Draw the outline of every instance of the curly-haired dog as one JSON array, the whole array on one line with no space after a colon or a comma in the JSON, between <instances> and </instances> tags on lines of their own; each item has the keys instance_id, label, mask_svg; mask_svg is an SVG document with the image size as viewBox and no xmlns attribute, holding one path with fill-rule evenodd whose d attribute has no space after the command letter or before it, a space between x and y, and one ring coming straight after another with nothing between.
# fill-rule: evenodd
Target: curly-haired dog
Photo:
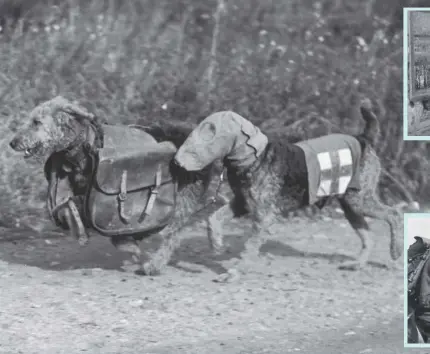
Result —
<instances>
[{"instance_id":1,"label":"curly-haired dog","mask_svg":"<svg viewBox=\"0 0 430 354\"><path fill-rule=\"evenodd\" d=\"M175 195L169 198L174 200L174 209L168 223L157 229L153 228L142 234L136 235L109 235L113 244L119 250L132 253L139 260L142 255L137 242L159 231L163 238L161 246L142 266L141 271L145 274L157 274L168 262L172 254L179 244L178 232L195 213L207 206L212 197L208 187L216 185L222 172L222 166L215 164L209 164L208 168L198 172L188 172L173 164L169 165L177 149L191 132L192 128L170 124L156 125L144 129L145 133L137 128L113 126L102 124L82 107L69 101L60 95L33 108L29 116L29 123L15 135L10 144L11 148L19 152L24 152L24 158L32 158L45 163L45 171L48 180L52 185L53 179L48 176L56 171L60 171L75 195L82 197L76 204L75 212L79 208L78 218L73 216L73 208L64 208L60 210L56 220L60 220L59 224L64 223L63 227L71 229L73 235L80 235L81 244L88 242L85 229L89 226L83 214L81 225L76 225L80 215L79 202L85 203L88 184L93 183L90 152L101 148L109 142L107 132L113 129L123 129L126 135L130 129L136 139L135 149L142 145L139 134L149 134L154 143L171 141L173 152L166 166L175 183ZM146 177L144 167L139 167L141 175L133 176L132 169L127 178L136 183ZM119 146L125 145L129 142L120 139ZM160 189L157 199L162 199L163 195ZM103 209L100 214L104 217L105 213Z\"/></svg>"},{"instance_id":2,"label":"curly-haired dog","mask_svg":"<svg viewBox=\"0 0 430 354\"><path fill-rule=\"evenodd\" d=\"M400 257L402 251L403 226L401 213L396 209L382 204L377 196L376 189L382 165L373 148L379 129L378 120L370 108L370 102L361 107L362 116L366 123L364 131L361 135L355 137L343 134L333 134L293 144L285 140L269 141L267 137L249 121L234 112L228 111L214 113L202 121L179 149L175 157L176 163L189 171L200 170L217 159L222 159L227 169L228 180L235 196L229 204L222 207L211 216L209 222L209 238L214 250L220 252L222 248L222 223L235 217L247 216L251 218L253 226L251 234L245 245L245 250L242 256L243 261L254 259L258 256L260 247L265 241L266 234L264 231L278 216L285 217L289 212L314 203L322 208L329 197L336 197L339 201L346 218L361 239L362 248L357 260L343 263L342 268L356 269L362 267L367 263L372 247L372 240L365 216L386 221L390 228L391 241L390 248L392 260Z\"/></svg>"}]
</instances>

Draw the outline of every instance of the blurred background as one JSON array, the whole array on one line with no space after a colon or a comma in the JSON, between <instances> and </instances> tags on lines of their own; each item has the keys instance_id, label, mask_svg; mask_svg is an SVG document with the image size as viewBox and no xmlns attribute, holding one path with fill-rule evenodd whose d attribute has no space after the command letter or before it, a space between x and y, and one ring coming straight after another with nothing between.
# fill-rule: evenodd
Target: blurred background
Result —
<instances>
[{"instance_id":1,"label":"blurred background","mask_svg":"<svg viewBox=\"0 0 430 354\"><path fill-rule=\"evenodd\" d=\"M380 193L384 201L392 203L412 197L425 205L430 196L428 145L422 142L403 142L402 64L403 50L402 19L404 6L423 7L426 1L374 0L334 0L328 1L292 0L171 0L74 0L58 1L36 0L2 0L0 4L0 71L1 161L0 226L8 228L30 228L42 231L52 228L45 211L46 182L40 165L27 163L7 147L13 133L26 119L27 113L39 103L60 94L79 101L91 111L113 123L135 123L146 124L163 120L187 122L194 124L214 111L231 109L249 119L270 135L287 134L292 141L340 131L354 134L362 131L363 124L358 108L362 97L369 97L381 122L382 134L377 147L385 171L380 184Z\"/></svg>"}]
</instances>

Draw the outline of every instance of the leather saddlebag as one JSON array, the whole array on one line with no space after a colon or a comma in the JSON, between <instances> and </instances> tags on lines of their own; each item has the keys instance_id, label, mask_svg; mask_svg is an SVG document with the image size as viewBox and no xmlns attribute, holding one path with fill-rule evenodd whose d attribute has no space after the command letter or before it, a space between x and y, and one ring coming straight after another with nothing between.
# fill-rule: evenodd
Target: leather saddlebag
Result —
<instances>
[{"instance_id":1,"label":"leather saddlebag","mask_svg":"<svg viewBox=\"0 0 430 354\"><path fill-rule=\"evenodd\" d=\"M126 235L141 233L165 226L173 215L175 208L177 186L170 173L170 164L177 148L170 142L147 144L131 150L125 141L123 147L106 147L99 150L97 154L97 165L87 194L86 207L86 214L92 227L101 234L105 236Z\"/></svg>"}]
</instances>

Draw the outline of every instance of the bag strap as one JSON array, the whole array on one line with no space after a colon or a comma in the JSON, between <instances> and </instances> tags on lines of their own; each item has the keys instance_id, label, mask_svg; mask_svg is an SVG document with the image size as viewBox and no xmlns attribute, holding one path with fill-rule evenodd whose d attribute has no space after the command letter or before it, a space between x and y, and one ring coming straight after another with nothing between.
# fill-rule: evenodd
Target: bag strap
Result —
<instances>
[{"instance_id":1,"label":"bag strap","mask_svg":"<svg viewBox=\"0 0 430 354\"><path fill-rule=\"evenodd\" d=\"M49 171L48 195L47 200L47 206L48 212L50 216L54 221L57 226L61 226L61 222L58 218L56 212L56 202L58 183L59 179L57 167L53 161L51 168L51 171Z\"/></svg>"},{"instance_id":2,"label":"bag strap","mask_svg":"<svg viewBox=\"0 0 430 354\"><path fill-rule=\"evenodd\" d=\"M162 168L161 164L159 164L156 171L155 180L155 186L151 189L149 198L145 208L138 220L139 224L143 222L147 215L150 215L154 206L157 197L159 192L159 188L161 184L162 178ZM127 224L130 222L130 217L126 215L125 210L125 202L127 198L127 170L124 170L121 177L120 192L118 195L118 201L119 213L122 220Z\"/></svg>"},{"instance_id":3,"label":"bag strap","mask_svg":"<svg viewBox=\"0 0 430 354\"><path fill-rule=\"evenodd\" d=\"M155 178L155 185L151 190L149 198L146 206L138 221L139 223L143 222L147 215L150 215L154 206L157 196L159 192L159 188L161 184L162 178L162 167L160 163L157 168L157 170Z\"/></svg>"},{"instance_id":4,"label":"bag strap","mask_svg":"<svg viewBox=\"0 0 430 354\"><path fill-rule=\"evenodd\" d=\"M117 197L118 201L119 213L122 220L127 224L130 222L130 218L125 214L125 202L127 198L127 170L124 170L121 177L120 190L120 192Z\"/></svg>"}]
</instances>

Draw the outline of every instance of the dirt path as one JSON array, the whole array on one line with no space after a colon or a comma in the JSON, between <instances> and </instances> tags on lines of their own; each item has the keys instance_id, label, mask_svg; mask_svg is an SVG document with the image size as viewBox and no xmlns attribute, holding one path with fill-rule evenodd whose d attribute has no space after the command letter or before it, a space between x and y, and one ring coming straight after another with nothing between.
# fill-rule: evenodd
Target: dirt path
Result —
<instances>
[{"instance_id":1,"label":"dirt path","mask_svg":"<svg viewBox=\"0 0 430 354\"><path fill-rule=\"evenodd\" d=\"M80 249L73 240L56 238L44 240L29 234L4 234L3 239L20 238L17 242L1 241L0 265L0 353L50 354L97 353L198 354L221 353L244 354L297 352L304 353L403 353L403 273L383 266L389 263L388 240L386 226L372 223L378 236L370 269L358 273L336 270L336 264L357 251L358 239L345 222L328 218L315 222L294 220L288 227L279 225L272 229L273 238L262 250L275 256L271 261L261 259L239 283L221 284L212 281L232 257L237 256L244 245L238 226L232 225L228 238L231 254L219 258L211 257L201 225L184 231L184 240L173 265L160 277L140 277L121 269L123 259L103 237L94 238L87 248ZM154 247L157 240L152 240L148 248Z\"/></svg>"}]
</instances>

